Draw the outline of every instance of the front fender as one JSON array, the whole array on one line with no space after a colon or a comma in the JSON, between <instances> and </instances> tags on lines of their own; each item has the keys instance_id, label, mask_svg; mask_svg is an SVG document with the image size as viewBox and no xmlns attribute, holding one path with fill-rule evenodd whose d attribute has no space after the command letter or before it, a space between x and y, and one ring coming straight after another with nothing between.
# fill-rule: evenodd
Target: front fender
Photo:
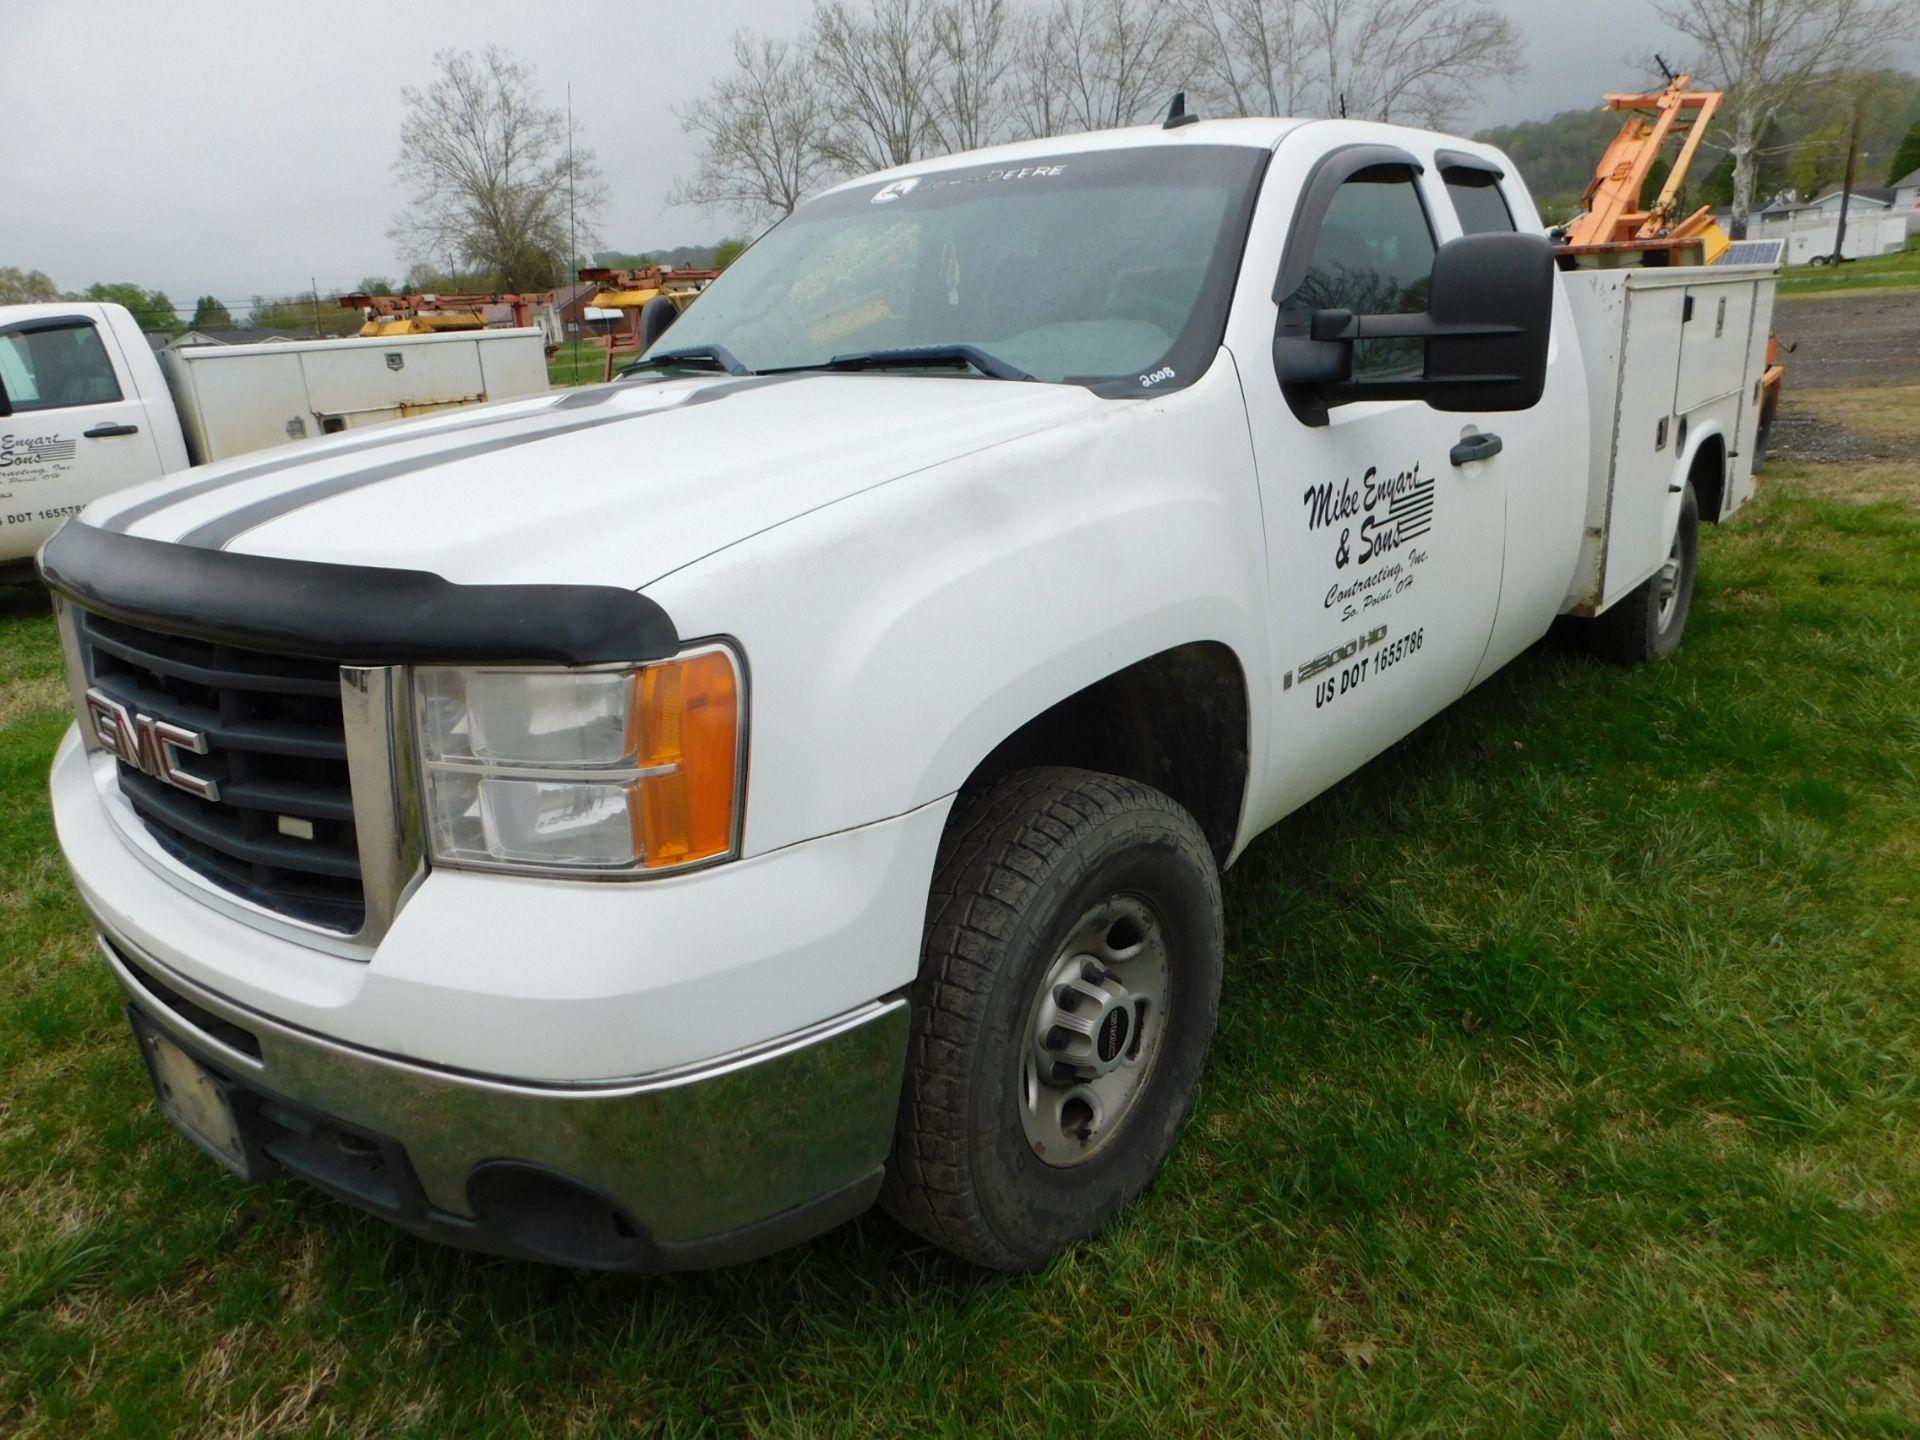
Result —
<instances>
[{"instance_id":1,"label":"front fender","mask_svg":"<svg viewBox=\"0 0 1920 1440\"><path fill-rule=\"evenodd\" d=\"M750 855L908 811L954 791L999 742L1051 705L1127 665L1188 641L1218 641L1235 652L1256 695L1265 684L1265 557L1252 456L1232 362L1224 355L1194 387L1154 400L1114 401L1088 419L954 460L866 491L747 540L649 588L686 636L729 633L743 646L751 678L750 749L745 848ZM1262 708L1253 706L1252 754L1265 755Z\"/></svg>"}]
</instances>

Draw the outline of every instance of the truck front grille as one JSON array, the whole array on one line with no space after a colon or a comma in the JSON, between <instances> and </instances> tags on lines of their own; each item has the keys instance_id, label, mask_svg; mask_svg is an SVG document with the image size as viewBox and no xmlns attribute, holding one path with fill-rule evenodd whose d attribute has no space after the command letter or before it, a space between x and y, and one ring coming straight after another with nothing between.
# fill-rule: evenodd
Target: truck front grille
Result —
<instances>
[{"instance_id":1,"label":"truck front grille","mask_svg":"<svg viewBox=\"0 0 1920 1440\"><path fill-rule=\"evenodd\" d=\"M365 908L338 669L328 662L263 654L146 629L87 612L76 612L77 631L90 687L134 717L177 725L205 740L206 754L183 755L194 775L217 785L217 797L209 801L117 756L118 776L123 795L161 848L206 880L256 905L302 922L351 935L361 927Z\"/></svg>"}]
</instances>

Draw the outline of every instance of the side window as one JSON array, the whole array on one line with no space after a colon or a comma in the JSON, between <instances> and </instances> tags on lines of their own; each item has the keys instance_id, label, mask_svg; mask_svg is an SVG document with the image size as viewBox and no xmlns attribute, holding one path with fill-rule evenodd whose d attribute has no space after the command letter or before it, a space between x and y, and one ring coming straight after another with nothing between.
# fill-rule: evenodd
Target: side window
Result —
<instances>
[{"instance_id":1,"label":"side window","mask_svg":"<svg viewBox=\"0 0 1920 1440\"><path fill-rule=\"evenodd\" d=\"M94 325L81 319L34 326L0 334L0 378L13 411L19 413L117 401L123 397L109 358Z\"/></svg>"},{"instance_id":2,"label":"side window","mask_svg":"<svg viewBox=\"0 0 1920 1440\"><path fill-rule=\"evenodd\" d=\"M1451 167L1441 171L1445 186L1461 225L1464 234L1496 233L1513 233L1516 227L1495 175L1487 171L1462 167Z\"/></svg>"},{"instance_id":3,"label":"side window","mask_svg":"<svg viewBox=\"0 0 1920 1440\"><path fill-rule=\"evenodd\" d=\"M1379 165L1358 171L1337 190L1315 239L1306 277L1281 308L1310 312L1333 307L1361 315L1424 313L1436 247L1433 232L1412 171L1403 165ZM1419 373L1423 365L1422 343L1416 339L1359 340L1354 346L1353 373L1357 378Z\"/></svg>"}]
</instances>

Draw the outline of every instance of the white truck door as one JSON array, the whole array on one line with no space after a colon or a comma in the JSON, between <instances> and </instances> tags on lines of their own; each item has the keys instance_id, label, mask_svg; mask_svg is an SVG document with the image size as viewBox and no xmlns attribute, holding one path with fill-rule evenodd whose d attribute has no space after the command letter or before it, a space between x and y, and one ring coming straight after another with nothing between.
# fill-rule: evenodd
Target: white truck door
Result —
<instances>
[{"instance_id":1,"label":"white truck door","mask_svg":"<svg viewBox=\"0 0 1920 1440\"><path fill-rule=\"evenodd\" d=\"M0 417L0 562L33 555L66 518L97 497L162 474L161 459L145 408L114 335L93 316L78 311L72 314L46 313L0 325L0 382L5 396Z\"/></svg>"},{"instance_id":2,"label":"white truck door","mask_svg":"<svg viewBox=\"0 0 1920 1440\"><path fill-rule=\"evenodd\" d=\"M1439 413L1418 400L1362 401L1335 406L1314 424L1284 392L1271 365L1256 357L1242 365L1261 487L1269 553L1275 686L1274 771L1290 793L1276 797L1282 814L1393 743L1467 690L1489 642L1499 598L1505 523L1504 480L1462 446L1464 416ZM1268 182L1307 189L1282 251L1278 283L1265 271L1280 313L1339 308L1358 314L1421 313L1437 244L1432 208L1411 155L1402 163L1371 163L1350 171L1322 208L1312 199L1316 176L1289 178L1278 156ZM1420 341L1363 340L1354 343L1353 379L1421 373ZM1374 157L1398 153L1372 145L1348 147ZM1320 159L1320 166L1342 159L1338 149Z\"/></svg>"}]
</instances>

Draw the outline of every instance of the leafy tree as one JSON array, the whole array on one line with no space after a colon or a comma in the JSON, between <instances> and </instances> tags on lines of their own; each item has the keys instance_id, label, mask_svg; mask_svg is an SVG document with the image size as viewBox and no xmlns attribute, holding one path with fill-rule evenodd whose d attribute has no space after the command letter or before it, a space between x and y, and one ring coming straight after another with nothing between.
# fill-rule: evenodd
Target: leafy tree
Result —
<instances>
[{"instance_id":1,"label":"leafy tree","mask_svg":"<svg viewBox=\"0 0 1920 1440\"><path fill-rule=\"evenodd\" d=\"M373 296L391 296L396 293L391 282L385 276L367 276L361 278L356 287L357 293Z\"/></svg>"},{"instance_id":2,"label":"leafy tree","mask_svg":"<svg viewBox=\"0 0 1920 1440\"><path fill-rule=\"evenodd\" d=\"M390 232L412 258L433 263L446 257L506 290L547 288L560 276L568 250L571 215L577 216L581 241L591 243L593 219L606 198L591 151L572 145L565 112L545 106L531 66L491 45L479 55L452 49L434 55L434 80L423 88L402 88L407 109L394 168L414 202Z\"/></svg>"},{"instance_id":3,"label":"leafy tree","mask_svg":"<svg viewBox=\"0 0 1920 1440\"><path fill-rule=\"evenodd\" d=\"M61 299L61 291L48 275L38 270L24 271L16 266L0 267L0 304L21 304L50 302Z\"/></svg>"},{"instance_id":4,"label":"leafy tree","mask_svg":"<svg viewBox=\"0 0 1920 1440\"><path fill-rule=\"evenodd\" d=\"M723 241L715 248L712 268L724 270L746 250L749 242L743 239L729 239Z\"/></svg>"},{"instance_id":5,"label":"leafy tree","mask_svg":"<svg viewBox=\"0 0 1920 1440\"><path fill-rule=\"evenodd\" d=\"M206 295L198 299L189 328L200 331L219 330L230 330L236 328L231 314L226 305L214 296Z\"/></svg>"},{"instance_id":6,"label":"leafy tree","mask_svg":"<svg viewBox=\"0 0 1920 1440\"><path fill-rule=\"evenodd\" d=\"M1916 170L1920 170L1920 120L1916 120L1894 152L1887 176L1887 184L1892 185Z\"/></svg>"},{"instance_id":7,"label":"leafy tree","mask_svg":"<svg viewBox=\"0 0 1920 1440\"><path fill-rule=\"evenodd\" d=\"M144 290L131 282L97 283L88 288L84 298L100 302L120 304L131 312L142 330L149 333L177 334L183 328L178 314L169 297L164 292Z\"/></svg>"},{"instance_id":8,"label":"leafy tree","mask_svg":"<svg viewBox=\"0 0 1920 1440\"><path fill-rule=\"evenodd\" d=\"M337 304L337 295L321 295L317 301L310 292L275 297L253 296L247 323L254 328L281 330L295 333L339 336L356 334L365 319L359 310L343 308Z\"/></svg>"}]
</instances>

